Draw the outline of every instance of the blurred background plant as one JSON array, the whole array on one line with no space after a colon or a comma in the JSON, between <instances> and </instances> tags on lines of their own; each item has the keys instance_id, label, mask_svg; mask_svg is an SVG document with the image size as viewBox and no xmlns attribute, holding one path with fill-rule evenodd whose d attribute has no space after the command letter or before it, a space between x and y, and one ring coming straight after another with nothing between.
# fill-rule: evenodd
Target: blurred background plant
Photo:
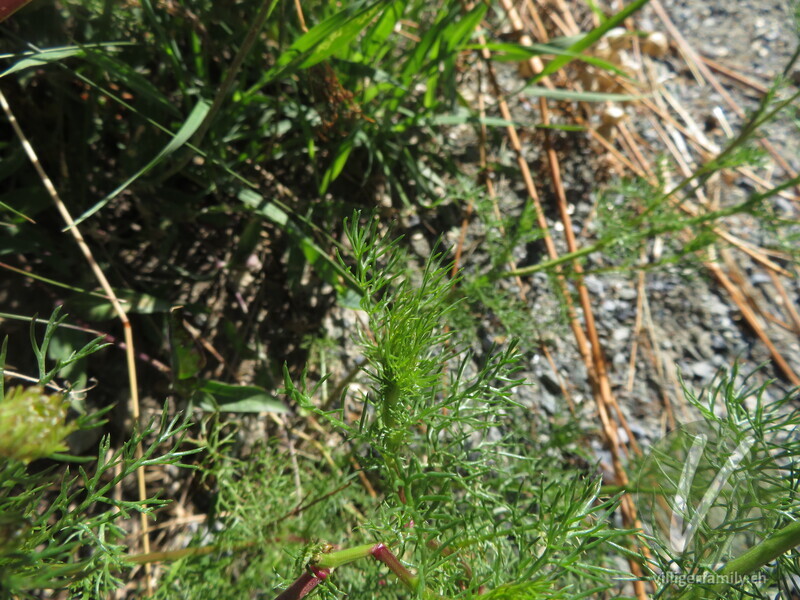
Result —
<instances>
[{"instance_id":1,"label":"blurred background plant","mask_svg":"<svg viewBox=\"0 0 800 600\"><path fill-rule=\"evenodd\" d=\"M41 370L34 386L3 390L7 345L7 338L0 353L0 481L0 591L5 598L37 598L43 589L69 588L72 597L89 599L108 596L125 584L120 575L127 567L128 546L125 542L129 532L121 525L135 512L149 512L168 501L154 497L141 501L124 500L119 494L122 482L142 466L168 465L181 466L181 460L197 450L180 448L188 424L164 410L159 423L152 422L140 431L138 427L121 445L112 450L110 435L103 435L92 451L80 456L70 455L70 447L80 444L75 439L103 426L110 407L86 414L78 411L80 392L56 387L50 382L70 363L83 360L102 347L97 338L65 360L47 369L45 355L49 340L63 320L56 311L47 323L42 342L37 344L36 324L31 324L31 341ZM144 440L148 448L139 456L135 450ZM59 388L53 393L44 390L48 386ZM77 469L77 475L70 472L70 465Z\"/></svg>"}]
</instances>

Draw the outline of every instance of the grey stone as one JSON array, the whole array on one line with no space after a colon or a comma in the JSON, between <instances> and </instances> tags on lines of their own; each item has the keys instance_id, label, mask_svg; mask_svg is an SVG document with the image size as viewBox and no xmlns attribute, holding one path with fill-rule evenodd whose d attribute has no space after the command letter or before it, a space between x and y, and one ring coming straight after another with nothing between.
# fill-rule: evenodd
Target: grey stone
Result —
<instances>
[{"instance_id":1,"label":"grey stone","mask_svg":"<svg viewBox=\"0 0 800 600\"><path fill-rule=\"evenodd\" d=\"M700 361L692 364L690 368L693 375L697 378L703 380L709 380L716 374L717 370L710 362Z\"/></svg>"},{"instance_id":2,"label":"grey stone","mask_svg":"<svg viewBox=\"0 0 800 600\"><path fill-rule=\"evenodd\" d=\"M617 306L616 302L613 300L605 300L601 306L601 310L602 310L608 313L613 313Z\"/></svg>"},{"instance_id":3,"label":"grey stone","mask_svg":"<svg viewBox=\"0 0 800 600\"><path fill-rule=\"evenodd\" d=\"M617 343L624 342L629 339L631 330L627 327L617 327L613 332L611 337L613 341Z\"/></svg>"},{"instance_id":4,"label":"grey stone","mask_svg":"<svg viewBox=\"0 0 800 600\"><path fill-rule=\"evenodd\" d=\"M600 297L604 295L605 291L605 287L602 281L598 277L591 275L584 278L584 283L589 291L593 296Z\"/></svg>"}]
</instances>

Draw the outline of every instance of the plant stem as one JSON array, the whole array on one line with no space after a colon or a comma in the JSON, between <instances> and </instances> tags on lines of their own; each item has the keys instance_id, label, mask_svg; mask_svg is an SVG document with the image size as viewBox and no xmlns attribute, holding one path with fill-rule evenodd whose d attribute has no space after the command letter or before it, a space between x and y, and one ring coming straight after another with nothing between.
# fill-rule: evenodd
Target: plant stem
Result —
<instances>
[{"instance_id":1,"label":"plant stem","mask_svg":"<svg viewBox=\"0 0 800 600\"><path fill-rule=\"evenodd\" d=\"M412 591L416 591L419 584L419 578L411 573L384 544L378 543L372 548L371 553L373 557L387 565L392 572L397 576L404 585Z\"/></svg>"},{"instance_id":2,"label":"plant stem","mask_svg":"<svg viewBox=\"0 0 800 600\"><path fill-rule=\"evenodd\" d=\"M800 521L795 521L772 535L737 558L730 561L721 569L715 573L716 579L721 579L722 581L710 587L705 587L698 585L691 588L678 597L678 600L692 600L710 597L714 598L722 597L727 589L731 587L733 581L742 579L800 544Z\"/></svg>"},{"instance_id":3,"label":"plant stem","mask_svg":"<svg viewBox=\"0 0 800 600\"><path fill-rule=\"evenodd\" d=\"M333 552L318 554L309 566L309 571L303 574L288 588L274 600L299 600L308 594L336 568L362 558L370 556L386 565L410 591L415 592L419 589L420 579L409 571L389 549L384 543L368 544ZM424 591L423 598L439 598Z\"/></svg>"},{"instance_id":4,"label":"plant stem","mask_svg":"<svg viewBox=\"0 0 800 600\"><path fill-rule=\"evenodd\" d=\"M333 552L322 554L313 562L314 566L330 570L364 557L371 556L383 563L399 578L402 583L412 591L416 591L419 583L419 578L412 574L388 548L384 543L368 544Z\"/></svg>"},{"instance_id":5,"label":"plant stem","mask_svg":"<svg viewBox=\"0 0 800 600\"><path fill-rule=\"evenodd\" d=\"M330 574L330 570L310 567L308 571L304 573L288 588L283 592L277 596L275 600L300 600L309 594L316 586L327 578Z\"/></svg>"},{"instance_id":6,"label":"plant stem","mask_svg":"<svg viewBox=\"0 0 800 600\"><path fill-rule=\"evenodd\" d=\"M635 231L621 238L610 236L599 240L593 244L585 246L573 252L562 255L555 259L548 260L529 266L502 272L496 276L501 277L524 276L543 270L549 269L599 251L613 243L618 243L622 240L633 242L638 239L649 238L662 234L694 226L703 226L722 218L746 211L759 202L779 193L800 183L800 176L790 179L764 192L753 194L745 201L730 207L697 215L681 220L655 225L647 229Z\"/></svg>"},{"instance_id":7,"label":"plant stem","mask_svg":"<svg viewBox=\"0 0 800 600\"><path fill-rule=\"evenodd\" d=\"M368 544L328 553L322 554L314 561L315 566L321 568L334 569L351 562L371 555L375 544Z\"/></svg>"}]
</instances>

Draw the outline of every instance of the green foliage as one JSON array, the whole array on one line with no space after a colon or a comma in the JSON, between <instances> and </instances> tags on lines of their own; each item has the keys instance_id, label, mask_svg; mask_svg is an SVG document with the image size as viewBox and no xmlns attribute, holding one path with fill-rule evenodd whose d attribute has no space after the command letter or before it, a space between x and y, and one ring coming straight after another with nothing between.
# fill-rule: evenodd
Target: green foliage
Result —
<instances>
[{"instance_id":1,"label":"green foliage","mask_svg":"<svg viewBox=\"0 0 800 600\"><path fill-rule=\"evenodd\" d=\"M122 543L128 535L119 522L130 518L132 512L148 512L165 502L152 498L144 501L112 500L110 491L139 467L170 464L180 466L180 459L191 451L178 450L186 425L167 417L166 410L160 423L136 433L118 450L110 452L110 439L106 436L99 445L96 463L88 468L79 467L77 476L67 471L60 474L52 469L38 472L29 470L16 458L4 459L0 467L4 484L0 498L0 513L6 523L0 559L2 589L19 597L36 597L35 591L42 588L69 588L75 598L95 598L108 594L123 585L119 575L129 567L126 563L127 545ZM154 438L141 457L136 457L136 445ZM165 450L162 445L166 443L173 446Z\"/></svg>"},{"instance_id":2,"label":"green foliage","mask_svg":"<svg viewBox=\"0 0 800 600\"><path fill-rule=\"evenodd\" d=\"M351 272L361 287L367 326L357 334L364 352L369 391L354 401L363 404L360 421L350 421L342 408L320 410L315 399L321 385L294 384L286 371L286 389L293 402L327 422L338 442L325 459L340 475L332 478L322 458L301 458L294 474L267 446L260 447L244 461L217 450L206 472L219 479L219 513L225 526L211 537L210 553L192 555L173 567L163 596L201 597L203 588L233 578L237 595L270 588L288 589L293 578L312 565L336 571L317 588L318 597L408 597L400 581L387 581L386 565L368 559L379 541L398 557L404 585L423 598L581 598L616 588L627 578L614 561L621 557L644 560L630 545L632 531L614 527L618 499L602 494L599 479L562 466L572 434L557 425L537 422L537 435L531 439L527 410L511 401L517 357L514 344L477 363L445 327L456 308L448 266L435 252L420 271L413 270L397 243L379 235L375 220L363 224L355 214L345 228L352 251ZM701 529L699 550L678 557L669 552L657 552L650 564L651 581L661 586L660 597L673 593L670 569L693 574L721 562L730 573L751 574L763 568L769 586L781 585L794 572L796 532L770 534L795 519L797 486L791 465L800 450L794 436L798 412L790 407L791 394L776 403L763 400L767 387L735 389L736 372L698 397L685 388L686 397L705 419L706 426L734 444L745 436L753 436L760 450L741 465L759 484L760 490L739 489L736 496L722 495L733 508L714 529ZM378 499L371 499L353 479L334 487L355 457L376 486ZM219 429L211 427L208 448L221 448ZM780 556L778 569L765 569L768 561L750 556ZM287 501L298 484L310 501ZM722 538L747 533L745 545L731 545ZM731 589L748 594L759 593L749 584L734 583ZM720 445L713 464L725 464L727 445ZM282 540L283 549L269 547L269 538ZM697 479L701 493L711 480ZM704 583L688 588L702 594ZM649 479L638 483L653 490ZM306 543L292 544L296 535Z\"/></svg>"},{"instance_id":3,"label":"green foliage","mask_svg":"<svg viewBox=\"0 0 800 600\"><path fill-rule=\"evenodd\" d=\"M353 273L363 290L362 308L368 316L368 328L359 333L371 389L363 399L362 417L357 426L346 423L339 411L325 412L315 408L308 391L287 379L287 390L300 405L327 419L354 447L360 463L378 476L385 501L368 512L360 527L370 540L384 542L417 569L419 585L435 596L468 596L489 589L494 597L558 597L562 588L573 585L583 588L614 585L607 568L583 562L585 554L626 533L608 528L607 517L617 504L612 500L597 502L597 484L560 470L557 459L513 424L523 428L525 410L511 400L511 391L522 382L513 377L518 359L515 342L476 365L467 350L444 327L457 306L451 293L457 280L448 278L449 268L435 253L420 273L410 272L396 242L381 240L374 223L362 226L355 215L346 228L353 255ZM336 579L337 589L355 596L377 589L378 572L365 582ZM384 590L381 597L397 597L398 591Z\"/></svg>"},{"instance_id":4,"label":"green foliage","mask_svg":"<svg viewBox=\"0 0 800 600\"><path fill-rule=\"evenodd\" d=\"M192 402L195 406L210 412L256 413L263 412L287 412L287 408L282 403L266 390L258 386L231 384L220 381L198 377L207 362L196 341L185 328L182 321L183 311L176 307L170 311L169 331L172 354L173 390L179 396Z\"/></svg>"},{"instance_id":5,"label":"green foliage","mask_svg":"<svg viewBox=\"0 0 800 600\"><path fill-rule=\"evenodd\" d=\"M475 209L478 216L478 221L483 227L485 249L491 258L493 268L499 269L504 267L514 258L513 253L515 249L526 246L542 239L544 232L538 227L535 206L530 202L524 202L519 208L519 214L509 214L501 215L496 205L496 199L489 198L483 190L471 190L467 188L475 203Z\"/></svg>"},{"instance_id":6,"label":"green foliage","mask_svg":"<svg viewBox=\"0 0 800 600\"><path fill-rule=\"evenodd\" d=\"M797 473L793 466L800 452L800 442L796 435L800 413L793 404L795 392L776 399L767 398L776 389L769 384L753 385L734 368L729 374L722 374L698 395L684 386L685 397L702 419L683 428L679 435L670 435L668 447L661 441L638 473L640 490L636 501L654 529L649 545L654 552L650 568L662 598L698 598L708 594L725 592L726 597L772 598L769 590L780 589L798 574L800 534L791 528L781 535L786 525L794 525L800 513ZM669 542L670 521L662 518L674 512L684 514L681 530L697 515L698 528L685 549L678 552ZM689 472L688 487L681 483L687 476L687 450L699 444L703 450L702 457L696 456L696 472ZM695 574L696 585L690 586L676 574ZM681 489L685 502L676 502ZM720 479L720 473L728 473L729 479Z\"/></svg>"},{"instance_id":7,"label":"green foliage","mask_svg":"<svg viewBox=\"0 0 800 600\"><path fill-rule=\"evenodd\" d=\"M602 251L603 258L614 264L605 269L626 270L637 268L652 269L682 261L704 259L704 249L721 240L714 227L725 226L731 217L755 219L758 228L775 232L775 239L767 244L782 247L794 258L796 251L791 242L797 235L796 222L777 215L769 200L800 183L800 176L790 177L764 191L751 193L741 202L724 202L721 207L698 201L696 193L701 192L712 177L724 175L741 166L757 166L764 162L765 152L754 145L754 139L764 125L795 110L800 91L792 90L784 79L778 78L742 125L738 134L717 154L708 159L673 185L666 185L667 175L660 160L655 182L640 179L624 179L598 194L597 210L599 225L595 242L570 253L504 274L519 276L545 270L553 272L556 267L565 269L574 261ZM663 255L642 265L638 264L643 250L649 250L655 237L666 241L667 250ZM800 56L795 52L786 67L787 72L793 68ZM694 210L683 211L688 202L698 204Z\"/></svg>"},{"instance_id":8,"label":"green foliage","mask_svg":"<svg viewBox=\"0 0 800 600\"><path fill-rule=\"evenodd\" d=\"M520 340L521 350L527 352L533 349L537 343L550 336L566 322L559 313L547 315L543 310L538 311L535 318L531 318L530 308L520 299L518 291L497 285L496 281L479 271L474 273L471 269L464 273L458 291L462 294L463 302L470 310L460 310L454 315L457 325L456 332L461 338L474 337L477 319L488 318L492 324L500 327L503 335ZM529 202L523 203L518 212L510 211L501 214L496 205L496 201L488 197L483 190L470 185L463 185L451 192L463 202L472 201L476 215L476 223L480 228L481 250L489 256L491 272L501 271L518 258L519 248L531 249L542 240L543 232L538 226L534 206Z\"/></svg>"},{"instance_id":9,"label":"green foliage","mask_svg":"<svg viewBox=\"0 0 800 600\"><path fill-rule=\"evenodd\" d=\"M284 460L272 444L255 447L248 456L237 457L235 451L236 431L220 422L216 416L204 420L202 443L204 458L200 468L202 486L214 489L213 504L209 523L195 536L194 545L213 544L207 553L189 555L170 564L160 580L155 598L205 598L211 590L220 590L220 594L230 598L248 597L256 590L264 590L273 566L284 553L283 544L274 540L285 531L278 512L293 501L294 482L291 473L286 470Z\"/></svg>"},{"instance_id":10,"label":"green foliage","mask_svg":"<svg viewBox=\"0 0 800 600\"><path fill-rule=\"evenodd\" d=\"M117 449L112 450L110 436L103 436L93 457L71 457L60 453L68 449L66 436L82 434L105 423L101 418L108 409L68 419L68 397L61 393L46 395L42 388L65 365L100 349L97 339L49 370L45 361L47 345L64 319L57 308L49 320L41 344L32 336L32 343L39 365L40 376L36 386L11 388L0 400L0 576L0 590L15 597L33 599L41 588L69 588L73 598L102 598L123 585L119 575L128 568L125 562L127 547L123 542L128 534L120 524L134 512L148 512L167 501L151 498L141 502L111 498L111 491L141 466L169 465L180 466L182 458L195 451L179 449L188 426L177 418L170 419L166 406L158 423L153 423L136 432ZM56 467L59 462L45 466L32 462L46 457L65 462L84 462L88 466L79 466L76 473ZM138 455L137 447L146 444L143 454ZM4 344L0 363L4 363L6 353Z\"/></svg>"},{"instance_id":11,"label":"green foliage","mask_svg":"<svg viewBox=\"0 0 800 600\"><path fill-rule=\"evenodd\" d=\"M345 226L356 266L354 276L362 291L361 307L369 317L369 332L361 332L360 341L369 365L368 372L373 382L375 394L370 403L378 410L379 416L373 423L369 435L387 441L386 449L398 450L411 424L419 418L424 406L430 404L431 396L436 396L445 363L440 356L448 354L447 343L450 336L442 328L448 316L456 307L449 297L455 281L448 278L448 268L441 263L441 255L435 254L419 276L420 280L414 286L412 276L399 266L408 261L396 242L383 244L376 240L376 222L363 229L356 214Z\"/></svg>"},{"instance_id":12,"label":"green foliage","mask_svg":"<svg viewBox=\"0 0 800 600\"><path fill-rule=\"evenodd\" d=\"M104 598L122 587L133 564L165 560L156 598L273 597L331 552L347 558L315 593L324 598L578 598L627 594L620 559L644 560L619 522L618 499L605 493L594 470L570 465L578 425L549 423L515 400L521 352L555 325L493 286L517 251L542 239L531 202L501 218L482 191L459 182L448 125L507 126L506 120L476 114L458 93L473 56L475 31L493 17L491 4L412 0L188 2L121 3L68 0L19 13L2 38L5 86L48 171L98 253L102 268L120 282L118 292L154 358L172 353L171 392L205 413L193 432L194 450L184 449L189 425L164 407L159 420L116 441L106 434L87 456L69 456L71 441L100 425L107 408L92 413L73 390L88 381L86 358L103 347L100 338L84 344L63 335L64 319L56 309L40 341L31 327L37 385L5 391L0 377L0 594L23 598L42 597L53 587L78 598ZM597 251L612 269L633 269L656 236L667 241L659 265L704 258L703 249L718 238L712 229L733 215L755 217L771 246L796 255L796 225L780 218L767 200L799 182L788 180L765 192L688 215L679 209L715 173L761 160L749 144L760 126L787 110L796 110L797 93L774 88L725 150L670 189L664 172L655 184L627 180L599 198L597 242L562 258L517 271L554 270ZM780 469L764 469L769 494L743 493L753 511L724 513L723 531L701 531L705 546L692 555L657 552L651 579L673 567L705 572L722 535L756 529L741 551L713 555L728 568L763 573L777 589L799 572L789 522L797 518L795 416L787 399L769 409L760 403L764 389L733 391L732 377L709 394L724 398L724 414L688 394L711 427L735 438L752 435ZM5 235L0 254L25 258L25 281L72 291L69 307L94 323L115 315L76 248L65 249L60 225L52 225L49 202L16 143L0 142L0 207ZM309 332L274 311L328 288L342 306L359 307L367 323L355 334L364 358L363 371L345 380L341 397L328 396L325 376L311 384L293 363L284 367L286 404L266 387L239 384L244 356L263 384L277 374L287 352L278 344L264 348L263 327L272 323L299 338ZM187 549L130 557L126 520L167 501L116 499L110 492L140 466L178 467L189 453L203 453L192 493L209 510ZM352 208L372 204L378 195L391 217L420 216L453 202L474 202L490 264L451 279L447 250L439 245L420 269L400 240L389 241L378 218L365 220ZM623 76L620 68L584 53L597 40L647 2L635 0L614 16L598 13L600 26L584 35L534 46L489 42L497 61L554 56L524 91L560 101L627 100L629 96L544 89L534 83L575 59ZM224 422L223 413L288 413L290 408L311 425L302 432L280 419L291 452L273 436L253 444L238 421ZM200 289L197 310L212 344L227 341L220 372L212 375L197 342L169 307ZM525 337L484 355L472 355L471 313L487 312L509 333ZM384 564L365 560L376 542L385 543L412 575L396 581ZM243 298L245 268L254 257L255 295L249 305ZM772 571L749 554L771 545ZM223 308L205 309L206 290L216 294ZM231 297L247 317L230 318ZM45 392L64 377L64 393ZM736 596L768 594L751 586ZM743 409L747 397L757 397L756 409ZM40 302L40 289L24 290ZM307 31L296 12L301 3Z\"/></svg>"},{"instance_id":13,"label":"green foliage","mask_svg":"<svg viewBox=\"0 0 800 600\"><path fill-rule=\"evenodd\" d=\"M102 338L97 338L78 350L72 351L66 358L57 360L54 366L48 370L46 364L50 344L59 325L64 321L65 317L59 317L61 309L59 305L54 311L47 323L46 328L41 344L37 343L35 332L36 317L32 318L30 332L30 340L38 365L38 385L45 385L50 383L61 370L86 357L107 345L102 343Z\"/></svg>"},{"instance_id":14,"label":"green foliage","mask_svg":"<svg viewBox=\"0 0 800 600\"><path fill-rule=\"evenodd\" d=\"M356 334L366 359L363 370L370 390L361 397L342 397L361 405L361 418L354 421L344 412L344 405L324 410L317 407L321 382L309 388L303 378L296 385L286 371L286 390L292 402L329 425L327 450L316 457L298 453L294 467L273 443L258 444L241 456L235 426L221 424L215 417L205 420L199 442L206 450L200 480L215 490L209 521L196 535L194 548L179 552L161 581L157 597L204 598L209 589L224 589L227 596L240 597L257 593L276 595L311 563L325 564L324 553L337 547L336 573L317 589L321 598L332 598L344 593L354 597L401 598L407 595L400 583L388 579L386 566L377 562L344 564L359 558L367 560L372 543L382 542L415 573L405 580L424 597L439 597L546 598L571 597L616 585L609 550L630 534L610 526L617 499L599 496L599 480L562 469L565 432L545 423L537 423L537 437L530 440L529 412L511 400L518 360L515 343L478 362L446 327L458 305L447 265L437 253L418 271L394 242L378 234L376 221L361 222L357 213L345 226L352 258L343 259L361 288L366 327ZM371 497L351 468L355 458L374 487L378 498Z\"/></svg>"},{"instance_id":15,"label":"green foliage","mask_svg":"<svg viewBox=\"0 0 800 600\"><path fill-rule=\"evenodd\" d=\"M106 196L86 211L75 221L78 224L101 209L123 191L170 155L183 146L197 130L208 113L210 107L207 102L201 100L192 110L185 121L167 144L154 157Z\"/></svg>"}]
</instances>

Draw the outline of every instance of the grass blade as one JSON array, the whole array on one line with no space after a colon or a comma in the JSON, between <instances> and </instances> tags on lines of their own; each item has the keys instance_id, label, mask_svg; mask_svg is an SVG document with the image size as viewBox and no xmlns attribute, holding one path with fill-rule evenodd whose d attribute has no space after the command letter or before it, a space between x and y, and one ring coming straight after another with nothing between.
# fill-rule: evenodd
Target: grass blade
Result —
<instances>
[{"instance_id":1,"label":"grass blade","mask_svg":"<svg viewBox=\"0 0 800 600\"><path fill-rule=\"evenodd\" d=\"M317 269L321 277L336 288L341 288L343 278L345 287L357 291L361 291L350 273L334 260L293 222L285 211L274 203L267 201L254 191L244 189L239 194L238 199L259 214L265 217L280 227L289 234L301 249L307 261Z\"/></svg>"},{"instance_id":2,"label":"grass blade","mask_svg":"<svg viewBox=\"0 0 800 600\"><path fill-rule=\"evenodd\" d=\"M201 396L199 406L204 410L214 412L258 413L263 412L284 413L288 412L288 407L261 387L229 384L214 380L203 381L198 390Z\"/></svg>"},{"instance_id":3,"label":"grass blade","mask_svg":"<svg viewBox=\"0 0 800 600\"><path fill-rule=\"evenodd\" d=\"M319 192L321 196L326 192L329 186L341 173L353 148L354 142L354 135L352 134L338 146L335 158L324 174L320 185Z\"/></svg>"},{"instance_id":4,"label":"grass blade","mask_svg":"<svg viewBox=\"0 0 800 600\"><path fill-rule=\"evenodd\" d=\"M275 65L261 79L258 83L249 89L247 95L252 94L268 83L291 72L311 67L341 51L349 49L358 35L363 31L370 20L382 9L391 4L386 0L380 0L360 10L353 14L347 11L341 11L324 20L299 38L279 56Z\"/></svg>"},{"instance_id":5,"label":"grass blade","mask_svg":"<svg viewBox=\"0 0 800 600\"><path fill-rule=\"evenodd\" d=\"M598 27L589 32L578 41L568 48L569 52L575 54L582 52L591 46L601 38L609 31L620 24L630 16L641 9L650 0L634 0L620 11L605 21ZM548 63L542 71L533 77L529 83L534 83L554 73L573 60L570 55L565 54L557 57Z\"/></svg>"},{"instance_id":6,"label":"grass blade","mask_svg":"<svg viewBox=\"0 0 800 600\"><path fill-rule=\"evenodd\" d=\"M607 71L612 72L619 76L629 80L631 75L610 62L597 57L574 52L550 41L552 43L524 45L512 43L505 43L469 44L468 49L481 50L485 48L492 52L492 59L499 62L521 62L537 56L563 56L578 60ZM568 38L575 44L585 36L576 36Z\"/></svg>"},{"instance_id":7,"label":"grass blade","mask_svg":"<svg viewBox=\"0 0 800 600\"><path fill-rule=\"evenodd\" d=\"M63 47L44 49L38 52L30 53L25 53L26 56L0 74L0 78L26 69L38 67L76 56L83 56L85 53L82 48L75 46Z\"/></svg>"},{"instance_id":8,"label":"grass blade","mask_svg":"<svg viewBox=\"0 0 800 600\"><path fill-rule=\"evenodd\" d=\"M73 226L77 225L100 210L121 192L142 176L148 172L163 160L185 144L190 139L202 122L210 107L209 103L205 100L200 100L192 111L189 116L170 142L151 160L145 165L106 196L77 218Z\"/></svg>"},{"instance_id":9,"label":"grass blade","mask_svg":"<svg viewBox=\"0 0 800 600\"><path fill-rule=\"evenodd\" d=\"M543 97L556 100L569 100L583 102L603 102L607 101L616 102L632 101L640 98L640 96L627 94L596 92L575 91L566 89L551 89L539 86L532 85L524 87L524 92L535 97Z\"/></svg>"}]
</instances>

